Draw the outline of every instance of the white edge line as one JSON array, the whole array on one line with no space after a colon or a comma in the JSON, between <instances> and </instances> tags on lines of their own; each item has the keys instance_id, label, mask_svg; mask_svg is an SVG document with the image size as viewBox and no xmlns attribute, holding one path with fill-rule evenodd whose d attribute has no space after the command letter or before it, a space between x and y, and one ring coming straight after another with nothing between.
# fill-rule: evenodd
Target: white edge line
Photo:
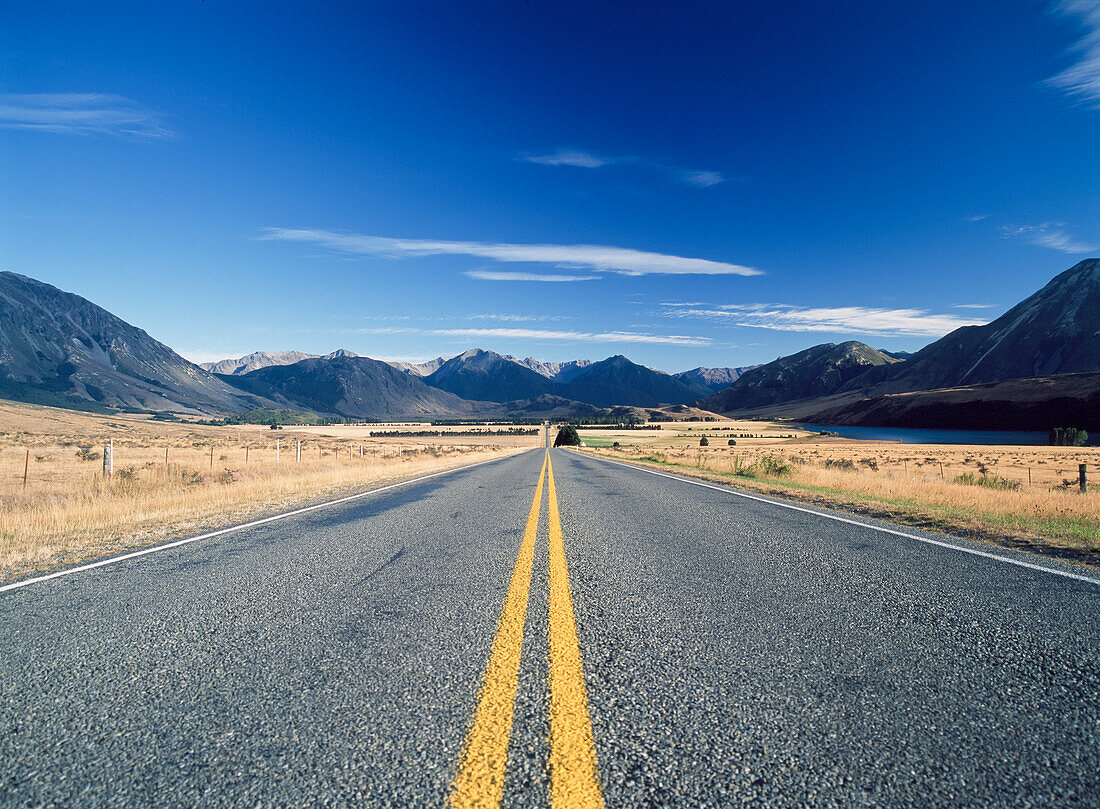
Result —
<instances>
[{"instance_id":1,"label":"white edge line","mask_svg":"<svg viewBox=\"0 0 1100 809\"><path fill-rule=\"evenodd\" d=\"M1044 566L993 553L888 528L878 525L847 518L739 491L730 487L719 486L682 476L585 453L576 453L584 457L589 457L609 463L722 492L732 495L824 518L910 539L929 544L1003 562L1025 568L1090 583L1096 585L1100 585L1100 579Z\"/></svg>"},{"instance_id":2,"label":"white edge line","mask_svg":"<svg viewBox=\"0 0 1100 809\"><path fill-rule=\"evenodd\" d=\"M207 533L146 548L95 562L0 586L0 592L12 590L38 583L109 565L203 540L250 528L280 520L330 506L340 504L385 491L423 481L440 476L470 469L489 463L504 460L504 458L493 458L472 464L445 470L416 478L361 492L352 495L232 526Z\"/></svg>"}]
</instances>

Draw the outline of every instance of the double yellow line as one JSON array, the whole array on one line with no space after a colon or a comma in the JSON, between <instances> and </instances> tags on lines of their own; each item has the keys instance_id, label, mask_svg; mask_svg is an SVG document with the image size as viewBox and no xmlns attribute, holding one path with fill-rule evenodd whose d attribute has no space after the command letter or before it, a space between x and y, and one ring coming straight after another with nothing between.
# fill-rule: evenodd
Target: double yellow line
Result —
<instances>
[{"instance_id":1,"label":"double yellow line","mask_svg":"<svg viewBox=\"0 0 1100 809\"><path fill-rule=\"evenodd\" d=\"M448 803L454 809L495 809L501 804L517 688L523 637L544 483L549 480L549 585L550 789L551 805L557 809L602 809L596 758L552 466L548 451L545 457L483 681L474 717L467 735Z\"/></svg>"}]
</instances>

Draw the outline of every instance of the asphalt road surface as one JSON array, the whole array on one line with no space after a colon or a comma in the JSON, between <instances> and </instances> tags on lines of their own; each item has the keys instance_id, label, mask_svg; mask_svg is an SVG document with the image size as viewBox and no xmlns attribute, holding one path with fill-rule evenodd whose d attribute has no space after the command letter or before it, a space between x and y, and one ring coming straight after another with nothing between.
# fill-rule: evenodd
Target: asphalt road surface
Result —
<instances>
[{"instance_id":1,"label":"asphalt road surface","mask_svg":"<svg viewBox=\"0 0 1100 809\"><path fill-rule=\"evenodd\" d=\"M870 521L833 519L817 509L792 508L559 450L540 450L0 593L0 806L402 806L508 807L1100 806L1100 575L952 539L952 543L990 557L922 541L941 537Z\"/></svg>"}]
</instances>

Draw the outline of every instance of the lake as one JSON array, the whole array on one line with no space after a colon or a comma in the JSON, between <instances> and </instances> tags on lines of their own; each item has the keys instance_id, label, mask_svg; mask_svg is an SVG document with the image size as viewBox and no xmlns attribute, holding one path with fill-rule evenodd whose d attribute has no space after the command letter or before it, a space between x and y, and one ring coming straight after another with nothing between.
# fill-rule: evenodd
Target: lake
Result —
<instances>
[{"instance_id":1,"label":"lake","mask_svg":"<svg viewBox=\"0 0 1100 809\"><path fill-rule=\"evenodd\" d=\"M842 437L852 439L899 442L910 444L965 444L988 445L1048 445L1049 433L1034 431L998 431L873 427L804 425L802 429L813 431L827 430L838 434Z\"/></svg>"}]
</instances>

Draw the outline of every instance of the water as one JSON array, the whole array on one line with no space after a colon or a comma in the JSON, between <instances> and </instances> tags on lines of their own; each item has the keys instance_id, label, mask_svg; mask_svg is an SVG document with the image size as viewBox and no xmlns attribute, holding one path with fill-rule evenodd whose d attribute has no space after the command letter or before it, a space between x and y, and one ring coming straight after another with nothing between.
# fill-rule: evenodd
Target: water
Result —
<instances>
[{"instance_id":1,"label":"water","mask_svg":"<svg viewBox=\"0 0 1100 809\"><path fill-rule=\"evenodd\" d=\"M1049 433L1034 431L955 430L947 429L870 427L804 425L803 429L814 431L828 430L836 433L845 438L867 440L888 441L912 444L965 444L988 445L1048 445Z\"/></svg>"}]
</instances>

